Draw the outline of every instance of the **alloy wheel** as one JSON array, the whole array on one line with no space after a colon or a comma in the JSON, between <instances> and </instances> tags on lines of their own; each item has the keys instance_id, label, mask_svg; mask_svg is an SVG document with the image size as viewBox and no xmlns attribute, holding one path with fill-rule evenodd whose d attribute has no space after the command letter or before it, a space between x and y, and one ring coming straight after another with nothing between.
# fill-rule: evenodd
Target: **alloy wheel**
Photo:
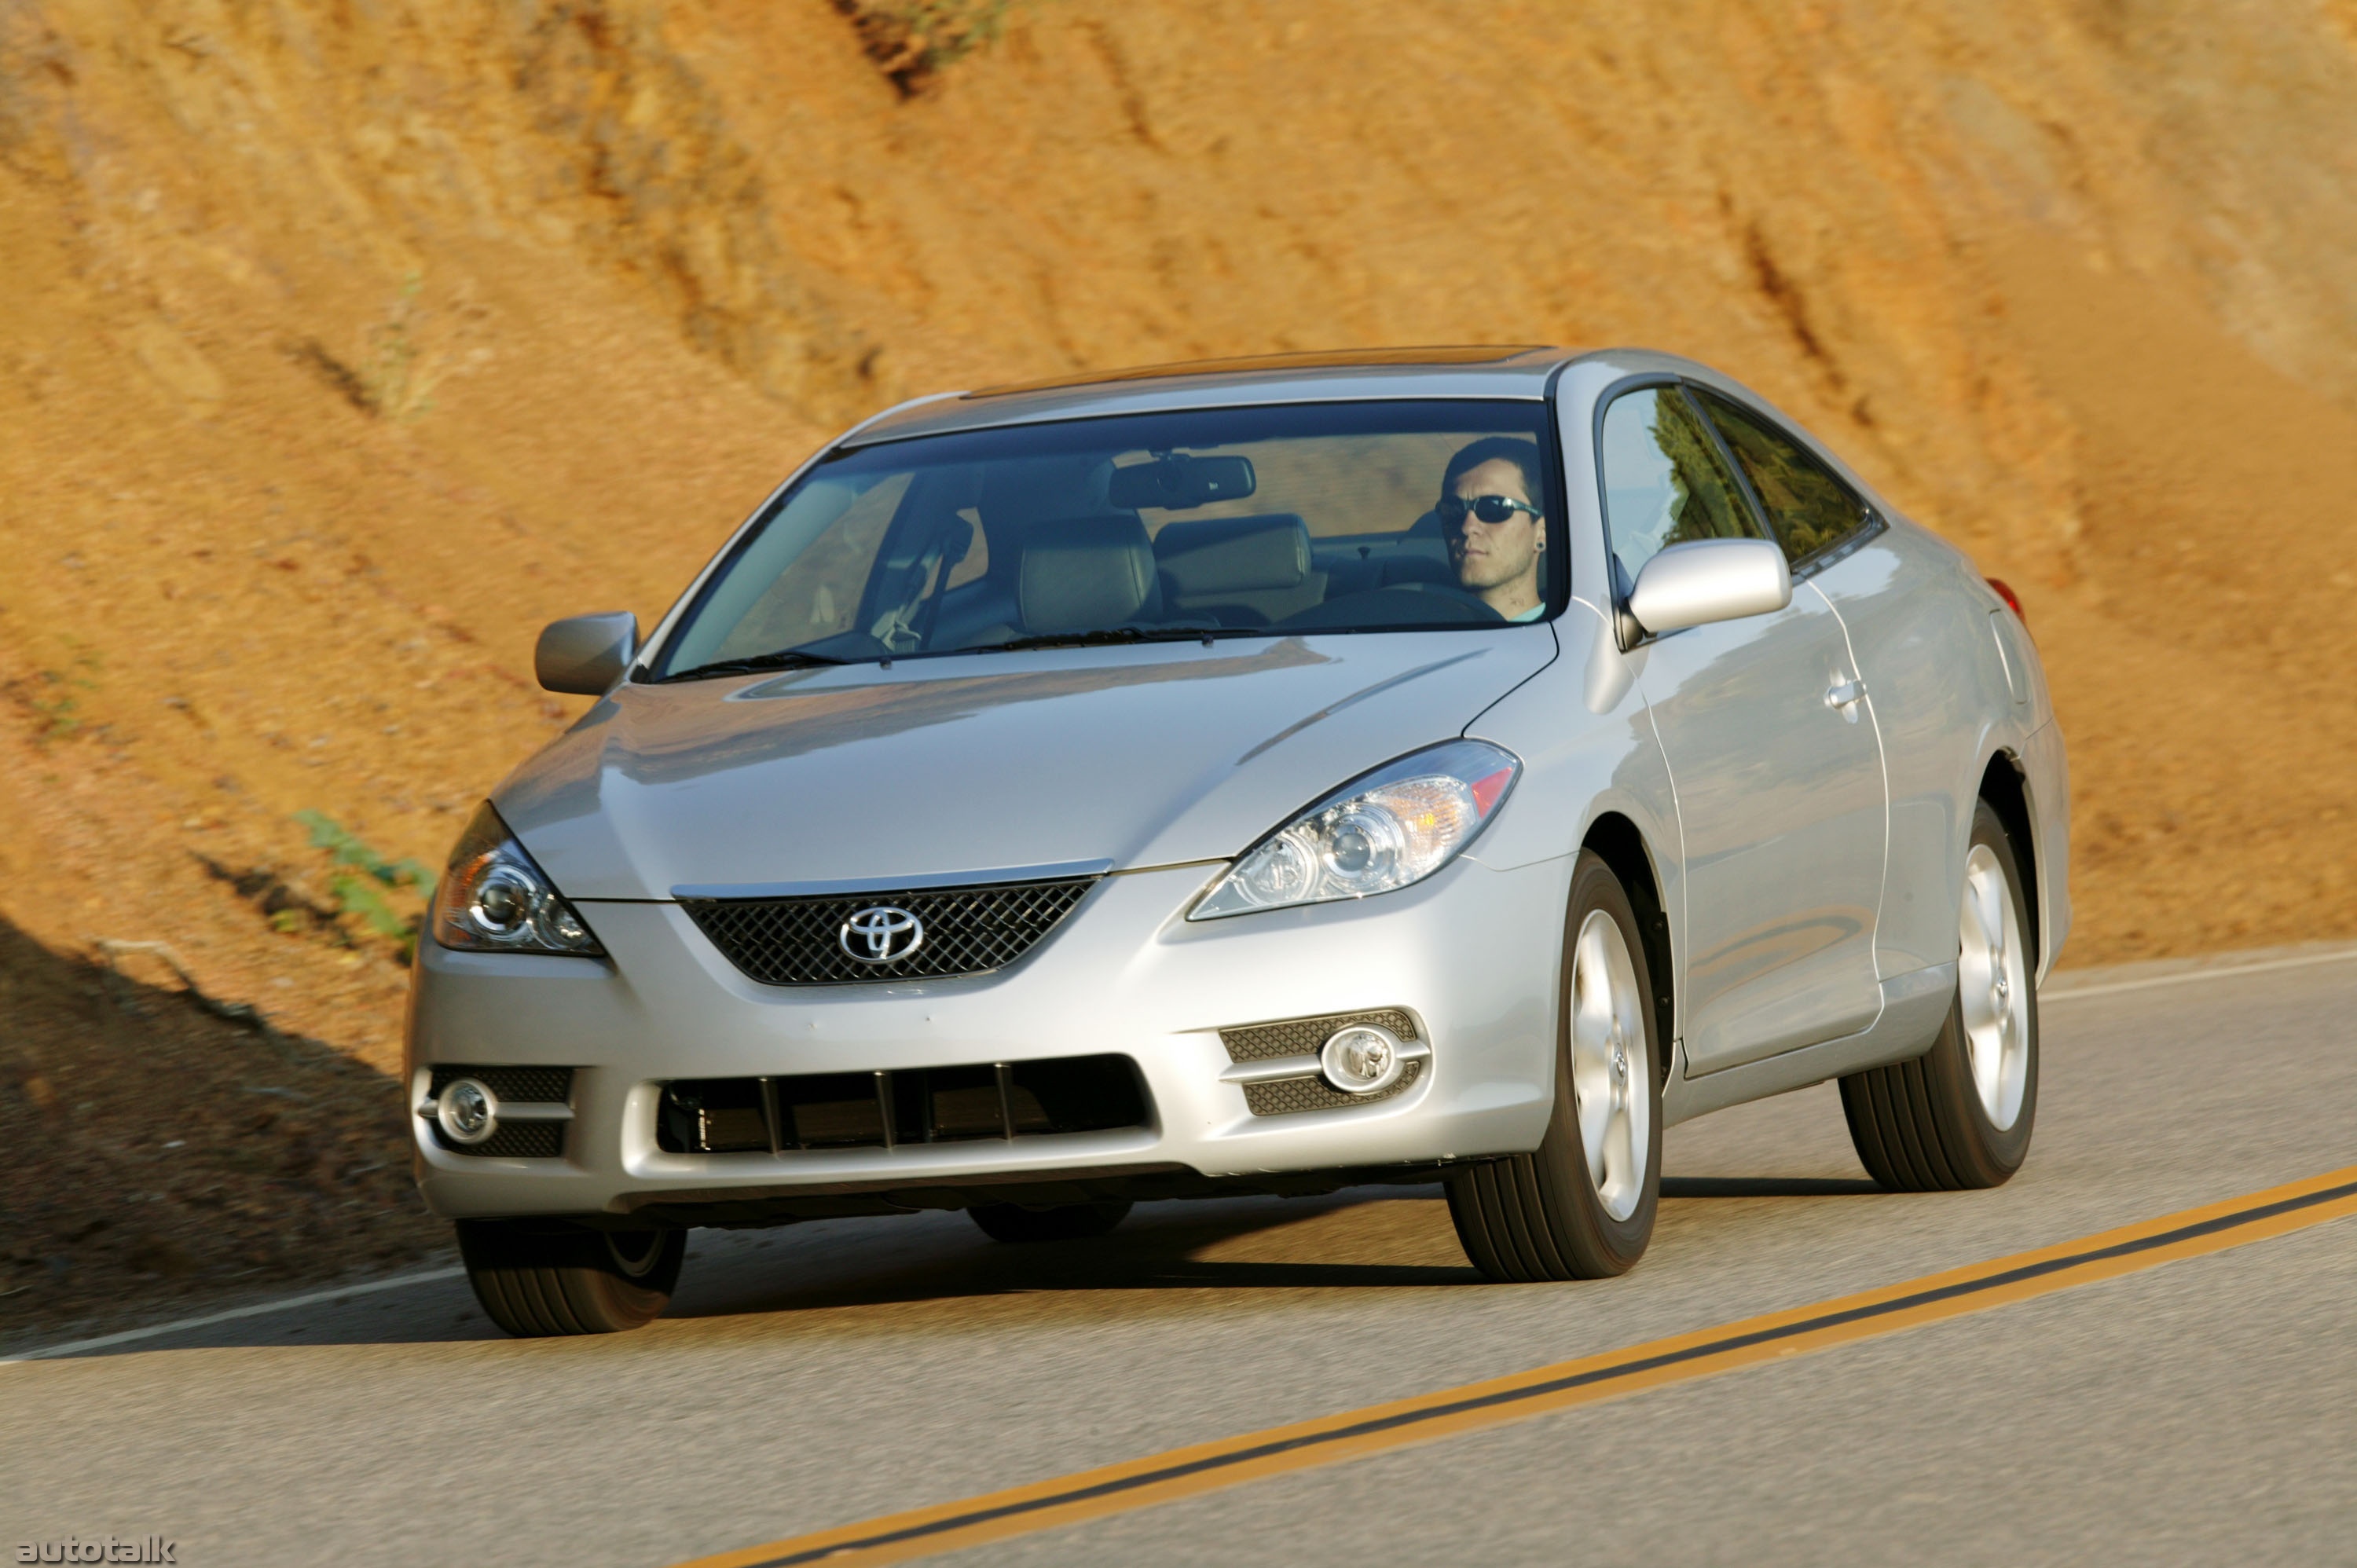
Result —
<instances>
[{"instance_id":1,"label":"alloy wheel","mask_svg":"<svg viewBox=\"0 0 2357 1568\"><path fill-rule=\"evenodd\" d=\"M1641 1199L1652 1139L1649 1051L1634 966L1619 924L1605 911L1588 913L1575 941L1570 1052L1572 1089L1582 1145L1594 1190L1603 1208L1615 1221L1629 1219Z\"/></svg>"},{"instance_id":2,"label":"alloy wheel","mask_svg":"<svg viewBox=\"0 0 2357 1568\"><path fill-rule=\"evenodd\" d=\"M1986 844L1975 843L1967 855L1960 921L1959 991L1968 1060L1982 1110L1997 1131L2009 1129L2020 1113L2027 1079L2030 986L2016 904L2007 875L1996 855Z\"/></svg>"}]
</instances>

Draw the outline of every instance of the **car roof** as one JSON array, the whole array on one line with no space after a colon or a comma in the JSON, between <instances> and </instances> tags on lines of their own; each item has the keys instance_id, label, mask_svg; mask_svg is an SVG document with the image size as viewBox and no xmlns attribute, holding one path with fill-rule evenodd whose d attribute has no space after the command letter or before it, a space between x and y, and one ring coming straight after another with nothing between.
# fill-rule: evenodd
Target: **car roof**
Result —
<instances>
[{"instance_id":1,"label":"car roof","mask_svg":"<svg viewBox=\"0 0 2357 1568\"><path fill-rule=\"evenodd\" d=\"M1419 398L1541 400L1555 371L1581 355L1562 348L1522 346L1460 346L1296 353L1118 370L930 397L902 403L862 424L842 440L842 446L862 446L926 435L1109 414L1286 403Z\"/></svg>"}]
</instances>

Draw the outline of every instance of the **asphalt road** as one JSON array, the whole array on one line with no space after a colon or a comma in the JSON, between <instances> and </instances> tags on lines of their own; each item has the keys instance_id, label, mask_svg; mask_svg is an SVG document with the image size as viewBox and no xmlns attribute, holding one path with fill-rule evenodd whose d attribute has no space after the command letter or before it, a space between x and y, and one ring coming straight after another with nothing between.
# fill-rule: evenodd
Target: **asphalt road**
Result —
<instances>
[{"instance_id":1,"label":"asphalt road","mask_svg":"<svg viewBox=\"0 0 2357 1568\"><path fill-rule=\"evenodd\" d=\"M825 1222L758 1235L700 1234L670 1316L635 1336L527 1344L500 1337L453 1278L0 1369L0 1543L162 1534L186 1564L662 1564L1562 1360L1905 1280L2357 1165L2357 959L2153 985L2169 967L2084 973L2045 1000L2042 1105L2029 1165L1997 1192L1889 1197L1862 1180L1830 1085L1673 1129L1662 1220L1648 1259L1621 1281L1576 1285L1487 1286L1463 1264L1437 1190L1144 1208L1106 1240L1041 1250L991 1244L959 1216ZM2357 1219L1959 1318L1718 1377L967 1550L964 1563L2113 1562L2357 1563Z\"/></svg>"}]
</instances>

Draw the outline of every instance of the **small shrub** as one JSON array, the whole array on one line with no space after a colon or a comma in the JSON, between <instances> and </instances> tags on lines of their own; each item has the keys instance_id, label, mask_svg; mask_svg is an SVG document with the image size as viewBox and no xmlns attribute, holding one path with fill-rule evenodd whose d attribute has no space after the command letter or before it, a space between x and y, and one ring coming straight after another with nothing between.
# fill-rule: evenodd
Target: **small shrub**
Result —
<instances>
[{"instance_id":1,"label":"small shrub","mask_svg":"<svg viewBox=\"0 0 2357 1568\"><path fill-rule=\"evenodd\" d=\"M1003 31L1012 0L834 0L837 9L852 22L868 56L905 96L914 96L943 70L997 38Z\"/></svg>"},{"instance_id":2,"label":"small shrub","mask_svg":"<svg viewBox=\"0 0 2357 1568\"><path fill-rule=\"evenodd\" d=\"M327 851L339 871L330 880L330 892L338 915L352 917L365 929L399 944L404 959L413 950L424 917L403 914L386 897L385 889L412 888L430 908L436 878L415 859L390 860L332 819L315 810L296 813L295 820L307 829L312 847Z\"/></svg>"},{"instance_id":3,"label":"small shrub","mask_svg":"<svg viewBox=\"0 0 2357 1568\"><path fill-rule=\"evenodd\" d=\"M46 670L38 671L39 686L31 696L23 698L36 719L35 738L42 743L67 738L81 733L91 722L77 693L97 691L101 660L94 651L78 648L67 671Z\"/></svg>"},{"instance_id":4,"label":"small shrub","mask_svg":"<svg viewBox=\"0 0 2357 1568\"><path fill-rule=\"evenodd\" d=\"M386 886L414 886L430 892L436 878L422 864L409 858L392 862L325 814L313 810L296 813L294 820L307 828L312 847L328 851L335 864L358 871Z\"/></svg>"}]
</instances>

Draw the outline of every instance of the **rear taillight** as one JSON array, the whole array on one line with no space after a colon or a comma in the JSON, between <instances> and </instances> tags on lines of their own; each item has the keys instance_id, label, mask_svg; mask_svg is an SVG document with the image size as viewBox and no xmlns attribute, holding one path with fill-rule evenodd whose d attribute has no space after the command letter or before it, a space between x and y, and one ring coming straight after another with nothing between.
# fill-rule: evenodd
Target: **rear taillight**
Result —
<instances>
[{"instance_id":1,"label":"rear taillight","mask_svg":"<svg viewBox=\"0 0 2357 1568\"><path fill-rule=\"evenodd\" d=\"M2027 627L2027 618L2018 597L2013 589L2003 580L1993 577L1985 578L1988 585L2011 609L2018 618Z\"/></svg>"}]
</instances>

